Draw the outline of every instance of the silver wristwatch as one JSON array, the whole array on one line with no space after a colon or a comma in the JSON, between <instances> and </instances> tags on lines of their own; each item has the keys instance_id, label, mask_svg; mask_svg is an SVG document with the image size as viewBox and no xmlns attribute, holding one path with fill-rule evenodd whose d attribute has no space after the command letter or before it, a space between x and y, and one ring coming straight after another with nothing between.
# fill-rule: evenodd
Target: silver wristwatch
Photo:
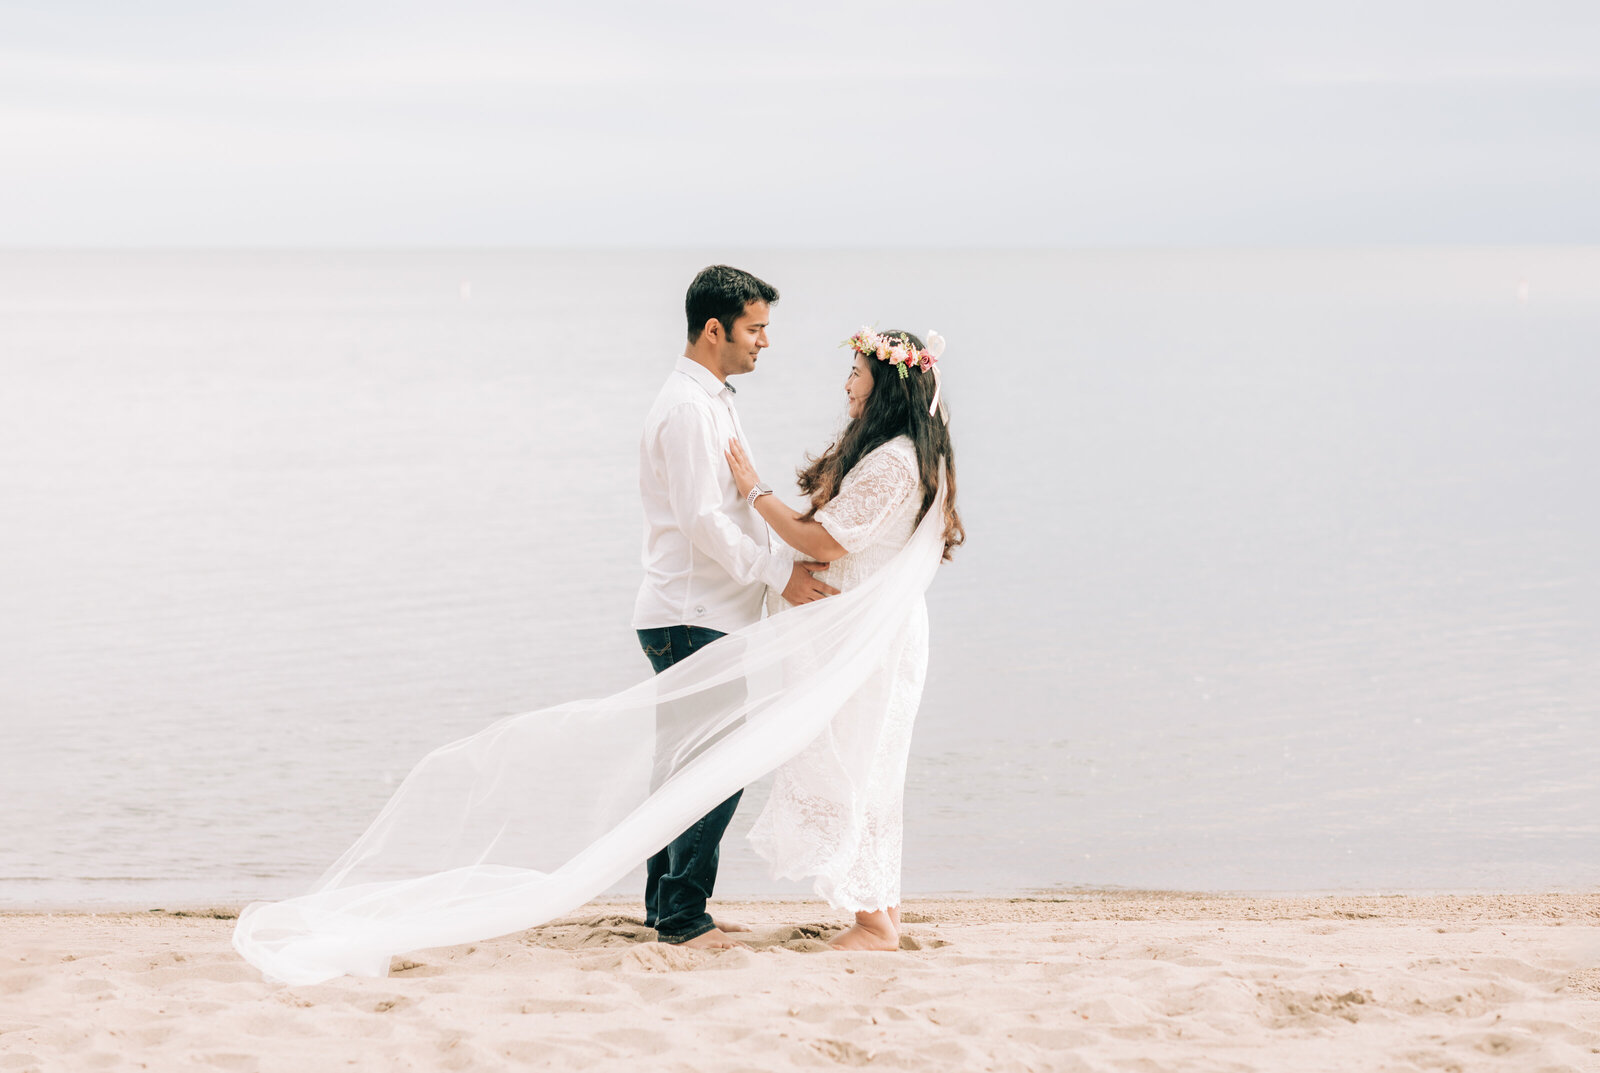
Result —
<instances>
[{"instance_id":1,"label":"silver wristwatch","mask_svg":"<svg viewBox=\"0 0 1600 1073\"><path fill-rule=\"evenodd\" d=\"M747 495L747 503L753 507L757 498L763 495L773 494L773 490L765 485L757 483Z\"/></svg>"}]
</instances>

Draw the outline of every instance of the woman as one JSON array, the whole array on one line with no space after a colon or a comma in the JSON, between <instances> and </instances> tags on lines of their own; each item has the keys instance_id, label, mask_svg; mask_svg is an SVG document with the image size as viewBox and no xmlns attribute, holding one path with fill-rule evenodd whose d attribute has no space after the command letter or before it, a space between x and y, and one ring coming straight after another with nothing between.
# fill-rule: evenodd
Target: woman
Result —
<instances>
[{"instance_id":1,"label":"woman","mask_svg":"<svg viewBox=\"0 0 1600 1073\"><path fill-rule=\"evenodd\" d=\"M801 475L813 506L802 516L757 493L754 499L793 549L823 562L840 594L762 619L619 694L512 715L422 758L369 827L306 895L246 907L234 931L234 947L271 979L306 985L346 974L384 976L394 955L508 934L567 914L605 892L721 801L767 773L784 770L759 830L759 847L784 875L813 875L828 898L858 912L858 924L838 940L847 948L896 946L900 812L906 748L927 658L924 592L963 530L953 508L954 472L939 396L936 353L905 333L861 332L850 341L858 359L850 380L851 418L841 438ZM655 734L663 705L674 712L673 747L663 756Z\"/></svg>"},{"instance_id":2,"label":"woman","mask_svg":"<svg viewBox=\"0 0 1600 1073\"><path fill-rule=\"evenodd\" d=\"M948 425L938 406L937 354L908 332L862 330L846 342L854 356L846 382L849 422L836 442L799 472L800 489L812 498L805 514L784 505L763 486L738 441L730 441L728 459L737 485L780 538L802 558L831 564L818 578L847 593L897 557L938 497L942 478L944 557L965 538L954 503L954 464ZM898 950L903 788L912 729L927 667L927 613L920 595L896 642L899 655L885 673L869 679L838 711L822 734L778 770L771 795L750 836L753 845L784 878L814 877L816 892L837 908L854 912L856 924L831 940L836 949ZM768 602L776 612L789 606L774 593ZM930 332L930 341L941 351L943 339Z\"/></svg>"}]
</instances>

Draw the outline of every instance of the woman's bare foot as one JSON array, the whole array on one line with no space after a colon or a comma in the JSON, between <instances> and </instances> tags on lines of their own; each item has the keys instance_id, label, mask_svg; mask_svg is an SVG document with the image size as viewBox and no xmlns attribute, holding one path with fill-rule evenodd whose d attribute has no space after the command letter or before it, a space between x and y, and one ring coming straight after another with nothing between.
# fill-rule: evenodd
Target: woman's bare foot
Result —
<instances>
[{"instance_id":1,"label":"woman's bare foot","mask_svg":"<svg viewBox=\"0 0 1600 1073\"><path fill-rule=\"evenodd\" d=\"M753 929L740 923L719 920L715 920L714 924L716 928L724 932L748 932Z\"/></svg>"},{"instance_id":2,"label":"woman's bare foot","mask_svg":"<svg viewBox=\"0 0 1600 1073\"><path fill-rule=\"evenodd\" d=\"M856 912L856 924L829 940L830 947L837 950L866 950L891 951L899 949L898 929L892 921L890 914L882 909L871 913Z\"/></svg>"},{"instance_id":3,"label":"woman's bare foot","mask_svg":"<svg viewBox=\"0 0 1600 1073\"><path fill-rule=\"evenodd\" d=\"M686 948L697 949L729 949L745 945L732 939L717 926L712 929L678 945Z\"/></svg>"},{"instance_id":4,"label":"woman's bare foot","mask_svg":"<svg viewBox=\"0 0 1600 1073\"><path fill-rule=\"evenodd\" d=\"M886 910L891 921L897 931L901 925L900 911L898 906L891 906Z\"/></svg>"}]
</instances>

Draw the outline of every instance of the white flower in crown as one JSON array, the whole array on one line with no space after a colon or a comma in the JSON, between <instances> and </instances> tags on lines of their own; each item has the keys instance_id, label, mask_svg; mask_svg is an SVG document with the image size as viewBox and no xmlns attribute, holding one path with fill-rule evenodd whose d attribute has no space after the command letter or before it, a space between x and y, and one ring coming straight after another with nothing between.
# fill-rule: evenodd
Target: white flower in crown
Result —
<instances>
[{"instance_id":1,"label":"white flower in crown","mask_svg":"<svg viewBox=\"0 0 1600 1073\"><path fill-rule=\"evenodd\" d=\"M877 355L885 343L882 339L871 327L864 326L840 345L850 347L855 351L862 354Z\"/></svg>"}]
</instances>

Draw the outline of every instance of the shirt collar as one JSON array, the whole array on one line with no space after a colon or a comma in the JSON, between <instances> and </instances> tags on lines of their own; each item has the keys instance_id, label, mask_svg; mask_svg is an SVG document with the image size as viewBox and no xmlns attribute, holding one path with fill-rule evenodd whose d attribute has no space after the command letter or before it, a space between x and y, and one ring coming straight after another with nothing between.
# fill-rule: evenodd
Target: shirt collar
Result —
<instances>
[{"instance_id":1,"label":"shirt collar","mask_svg":"<svg viewBox=\"0 0 1600 1073\"><path fill-rule=\"evenodd\" d=\"M676 359L676 369L687 375L712 396L719 394L724 388L731 393L737 394L732 384L719 379L702 365L686 357L681 356Z\"/></svg>"}]
</instances>

